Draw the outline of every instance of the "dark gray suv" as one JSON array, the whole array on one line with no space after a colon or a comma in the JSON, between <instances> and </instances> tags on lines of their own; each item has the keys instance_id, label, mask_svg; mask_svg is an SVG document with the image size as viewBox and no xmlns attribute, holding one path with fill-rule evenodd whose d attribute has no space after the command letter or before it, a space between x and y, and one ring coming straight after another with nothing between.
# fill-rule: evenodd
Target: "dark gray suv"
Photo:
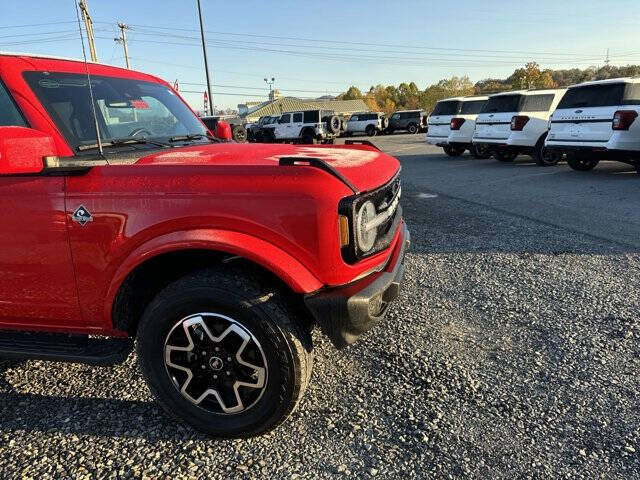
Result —
<instances>
[{"instance_id":1,"label":"dark gray suv","mask_svg":"<svg viewBox=\"0 0 640 480\"><path fill-rule=\"evenodd\" d=\"M425 130L427 126L427 113L423 110L408 110L406 111L397 111L390 117L389 124L387 129L388 133L392 133L395 131L406 131L409 133L414 134Z\"/></svg>"}]
</instances>

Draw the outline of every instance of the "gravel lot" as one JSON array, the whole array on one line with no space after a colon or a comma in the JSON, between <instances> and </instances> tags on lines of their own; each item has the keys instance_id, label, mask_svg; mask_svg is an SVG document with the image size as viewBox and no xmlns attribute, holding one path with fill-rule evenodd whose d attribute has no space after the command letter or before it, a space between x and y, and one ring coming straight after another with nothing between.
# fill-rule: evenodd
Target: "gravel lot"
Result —
<instances>
[{"instance_id":1,"label":"gravel lot","mask_svg":"<svg viewBox=\"0 0 640 480\"><path fill-rule=\"evenodd\" d=\"M444 158L437 149L425 147L421 136L396 136L377 140L383 148L400 156L404 170L403 204L414 242L407 261L407 286L387 322L349 350L336 353L320 335L314 335L316 359L314 377L300 408L283 427L263 437L241 441L213 441L167 419L151 400L132 355L125 364L109 369L31 361L0 367L0 477L73 478L91 477L296 478L626 478L640 478L640 319L640 247L632 242L640 236L636 208L618 235L613 235L621 222L620 211L640 204L640 176L625 175L629 168L612 164L588 177L560 167L531 171L525 159L508 166L494 162ZM564 220L574 198L566 195L582 178L618 192L596 213L578 207ZM523 173L536 176L537 194L503 181L485 181L488 170L505 179L509 168L515 181Z\"/></svg>"}]
</instances>

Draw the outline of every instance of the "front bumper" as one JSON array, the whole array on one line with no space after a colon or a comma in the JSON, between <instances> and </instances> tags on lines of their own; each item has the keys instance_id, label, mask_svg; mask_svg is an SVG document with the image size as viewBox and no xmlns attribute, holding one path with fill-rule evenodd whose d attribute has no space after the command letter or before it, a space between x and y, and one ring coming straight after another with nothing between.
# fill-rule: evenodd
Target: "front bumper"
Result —
<instances>
[{"instance_id":1,"label":"front bumper","mask_svg":"<svg viewBox=\"0 0 640 480\"><path fill-rule=\"evenodd\" d=\"M312 314L324 333L328 336L336 348L341 349L353 343L364 333L372 328L384 318L387 312L389 304L398 297L404 274L404 259L410 244L410 233L403 222L400 237L387 265L383 270L344 286L324 290L304 296L304 300L307 307Z\"/></svg>"}]
</instances>

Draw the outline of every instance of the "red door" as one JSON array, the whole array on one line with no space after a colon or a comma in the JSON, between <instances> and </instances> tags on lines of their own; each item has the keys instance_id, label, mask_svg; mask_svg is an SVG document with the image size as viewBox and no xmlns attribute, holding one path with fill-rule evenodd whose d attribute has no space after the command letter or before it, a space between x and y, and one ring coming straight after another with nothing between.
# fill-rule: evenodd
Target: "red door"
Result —
<instances>
[{"instance_id":1,"label":"red door","mask_svg":"<svg viewBox=\"0 0 640 480\"><path fill-rule=\"evenodd\" d=\"M81 318L66 226L64 188L65 177L41 176L0 176L0 328L38 328L51 329L83 326Z\"/></svg>"}]
</instances>

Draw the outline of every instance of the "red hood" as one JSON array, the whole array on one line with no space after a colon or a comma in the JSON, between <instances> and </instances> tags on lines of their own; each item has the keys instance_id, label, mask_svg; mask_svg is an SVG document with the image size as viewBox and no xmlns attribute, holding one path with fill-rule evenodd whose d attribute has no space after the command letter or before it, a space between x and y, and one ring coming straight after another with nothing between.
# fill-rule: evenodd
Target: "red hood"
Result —
<instances>
[{"instance_id":1,"label":"red hood","mask_svg":"<svg viewBox=\"0 0 640 480\"><path fill-rule=\"evenodd\" d=\"M222 143L186 147L157 153L141 158L136 164L143 165L155 164L188 165L276 165L281 157L310 157L322 159L337 170L362 192L374 189L388 182L399 170L399 162L394 158L368 146L358 145L349 146L325 145L315 145L301 146L285 144L249 144Z\"/></svg>"}]
</instances>

